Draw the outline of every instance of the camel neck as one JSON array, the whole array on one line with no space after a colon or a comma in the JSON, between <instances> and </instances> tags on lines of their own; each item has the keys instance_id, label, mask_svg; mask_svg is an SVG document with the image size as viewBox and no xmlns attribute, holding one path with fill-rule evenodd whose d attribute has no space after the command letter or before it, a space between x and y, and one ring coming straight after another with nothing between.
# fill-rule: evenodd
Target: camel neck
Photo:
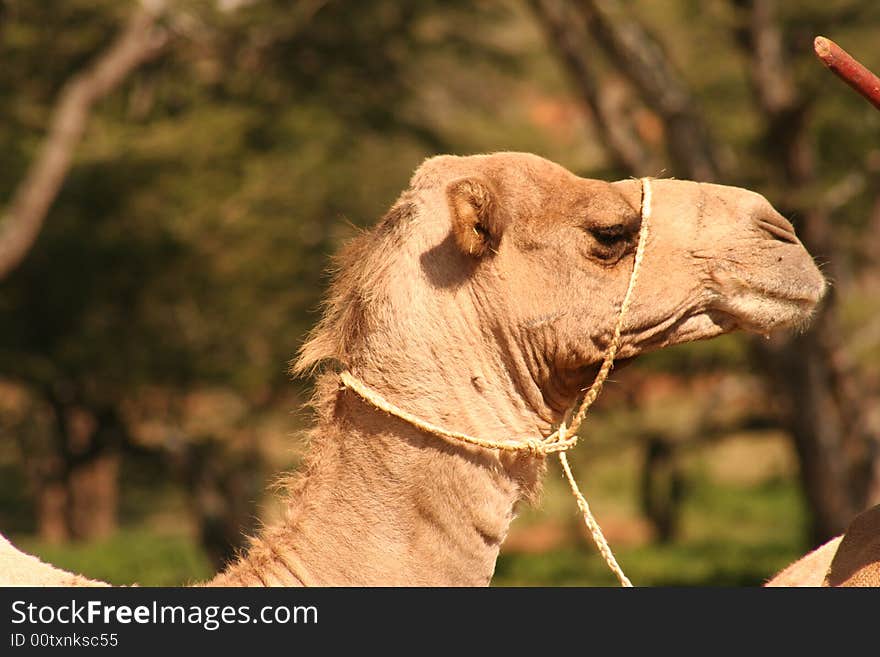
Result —
<instances>
[{"instance_id":1,"label":"camel neck","mask_svg":"<svg viewBox=\"0 0 880 657\"><path fill-rule=\"evenodd\" d=\"M540 459L451 444L438 437L424 433L404 421L385 414L337 384L334 376L320 411L318 427L313 432L306 470L292 485L286 519L264 531L244 557L211 582L215 585L457 585L466 586L487 585L492 577L499 550L513 518L516 502L534 492L544 463Z\"/></svg>"}]
</instances>

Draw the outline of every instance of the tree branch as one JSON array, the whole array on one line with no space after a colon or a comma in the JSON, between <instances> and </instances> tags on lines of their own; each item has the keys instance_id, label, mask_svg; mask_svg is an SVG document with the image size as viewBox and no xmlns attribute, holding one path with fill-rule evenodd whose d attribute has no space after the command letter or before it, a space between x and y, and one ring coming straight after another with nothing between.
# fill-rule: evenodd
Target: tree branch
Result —
<instances>
[{"instance_id":1,"label":"tree branch","mask_svg":"<svg viewBox=\"0 0 880 657\"><path fill-rule=\"evenodd\" d=\"M666 127L670 155L678 173L697 180L712 181L719 179L719 169L714 153L714 146L688 87L675 70L658 40L632 17L612 18L608 10L615 0L576 0L576 4L593 36L606 52L612 61L637 89L644 103L658 114Z\"/></svg>"},{"instance_id":2,"label":"tree branch","mask_svg":"<svg viewBox=\"0 0 880 657\"><path fill-rule=\"evenodd\" d=\"M652 165L652 156L641 141L632 126L615 113L606 101L597 78L592 70L581 38L572 22L563 16L559 4L550 0L529 0L529 4L542 27L551 46L555 48L565 69L581 97L595 124L597 134L614 165L630 175L638 176L647 175L656 171L657 167Z\"/></svg>"},{"instance_id":3,"label":"tree branch","mask_svg":"<svg viewBox=\"0 0 880 657\"><path fill-rule=\"evenodd\" d=\"M814 42L814 48L818 57L826 66L851 87L873 104L875 108L880 109L880 79L868 69L841 48L834 42L824 37L818 36Z\"/></svg>"},{"instance_id":4,"label":"tree branch","mask_svg":"<svg viewBox=\"0 0 880 657\"><path fill-rule=\"evenodd\" d=\"M786 64L782 34L777 23L772 0L735 0L734 4L748 10L747 26L742 35L742 40L749 54L750 76L757 102L765 114L778 115L789 111L798 104L797 92Z\"/></svg>"},{"instance_id":5,"label":"tree branch","mask_svg":"<svg viewBox=\"0 0 880 657\"><path fill-rule=\"evenodd\" d=\"M83 134L93 105L106 96L140 65L158 55L166 43L165 34L154 26L162 4L145 2L131 17L117 39L94 62L88 69L72 77L63 87L53 114L48 134L37 158L16 190L0 226L0 280L6 277L24 258L36 240L48 211L55 199L71 166L75 149Z\"/></svg>"},{"instance_id":6,"label":"tree branch","mask_svg":"<svg viewBox=\"0 0 880 657\"><path fill-rule=\"evenodd\" d=\"M757 105L766 119L766 131L765 138L772 157L776 158L782 166L788 185L797 188L811 181L814 176L811 149L806 138L807 103L798 92L787 60L782 34L775 16L775 0L733 0L733 5L745 11L744 28L738 31L738 40L749 63L749 77Z\"/></svg>"}]
</instances>

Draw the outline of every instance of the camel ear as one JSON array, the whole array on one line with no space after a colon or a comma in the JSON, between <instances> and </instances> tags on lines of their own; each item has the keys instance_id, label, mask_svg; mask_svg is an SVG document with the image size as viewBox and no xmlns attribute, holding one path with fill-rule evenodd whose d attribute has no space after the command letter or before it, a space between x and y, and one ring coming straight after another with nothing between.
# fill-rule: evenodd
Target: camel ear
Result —
<instances>
[{"instance_id":1,"label":"camel ear","mask_svg":"<svg viewBox=\"0 0 880 657\"><path fill-rule=\"evenodd\" d=\"M452 233L456 243L463 252L478 258L491 251L495 251L500 241L503 227L496 192L488 181L479 177L469 177L454 181L447 186L447 195L452 223Z\"/></svg>"}]
</instances>

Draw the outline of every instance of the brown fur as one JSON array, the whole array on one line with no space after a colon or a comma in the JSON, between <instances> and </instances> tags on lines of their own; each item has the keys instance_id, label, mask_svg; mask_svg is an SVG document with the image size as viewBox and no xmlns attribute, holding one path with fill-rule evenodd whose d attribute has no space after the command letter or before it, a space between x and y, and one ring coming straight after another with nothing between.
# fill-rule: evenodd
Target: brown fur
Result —
<instances>
[{"instance_id":1,"label":"brown fur","mask_svg":"<svg viewBox=\"0 0 880 657\"><path fill-rule=\"evenodd\" d=\"M776 575L764 585L768 587L818 587L822 586L842 537L838 536L814 550Z\"/></svg>"},{"instance_id":2,"label":"brown fur","mask_svg":"<svg viewBox=\"0 0 880 657\"><path fill-rule=\"evenodd\" d=\"M606 182L580 178L554 163L527 153L501 153L467 157L440 156L426 161L413 176L410 185L377 227L358 236L337 258L323 318L301 349L294 372L322 369L314 402L317 417L304 473L289 484L287 517L255 538L249 552L211 582L216 585L318 584L333 585L487 585L517 505L537 495L544 460L451 444L382 413L342 387L334 371L345 367L391 402L429 422L480 437L522 439L548 434L593 375L608 343L629 276L641 218L639 181ZM765 331L806 321L824 290L824 281L788 223L762 197L746 190L684 181L654 180L653 218L642 270L621 342L620 358L691 340L709 338L738 328Z\"/></svg>"},{"instance_id":3,"label":"brown fur","mask_svg":"<svg viewBox=\"0 0 880 657\"><path fill-rule=\"evenodd\" d=\"M388 287L392 284L388 254L396 252L405 236L408 224L416 218L416 206L408 200L409 194L405 192L376 227L351 240L333 260L330 269L333 276L331 285L323 305L323 313L309 340L300 351L299 358L291 365L291 372L298 375L307 373L323 361L348 362L358 350L384 304Z\"/></svg>"},{"instance_id":4,"label":"brown fur","mask_svg":"<svg viewBox=\"0 0 880 657\"><path fill-rule=\"evenodd\" d=\"M819 586L842 587L880 587L880 504L856 516L843 535L835 538L789 566L771 579L765 586Z\"/></svg>"},{"instance_id":5,"label":"brown fur","mask_svg":"<svg viewBox=\"0 0 880 657\"><path fill-rule=\"evenodd\" d=\"M853 587L880 587L880 504L856 517L848 527L835 554L824 583L828 586Z\"/></svg>"}]
</instances>

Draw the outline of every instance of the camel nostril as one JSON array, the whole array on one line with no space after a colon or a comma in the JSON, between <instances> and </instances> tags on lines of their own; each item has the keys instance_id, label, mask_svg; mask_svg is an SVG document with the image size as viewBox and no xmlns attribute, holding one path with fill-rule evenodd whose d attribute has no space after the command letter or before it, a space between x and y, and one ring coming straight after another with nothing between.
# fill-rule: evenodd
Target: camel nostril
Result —
<instances>
[{"instance_id":1,"label":"camel nostril","mask_svg":"<svg viewBox=\"0 0 880 657\"><path fill-rule=\"evenodd\" d=\"M798 244L799 242L795 234L794 228L791 223L780 214L775 212L771 213L765 213L755 218L755 222L758 228L769 235L773 239L793 244Z\"/></svg>"}]
</instances>

